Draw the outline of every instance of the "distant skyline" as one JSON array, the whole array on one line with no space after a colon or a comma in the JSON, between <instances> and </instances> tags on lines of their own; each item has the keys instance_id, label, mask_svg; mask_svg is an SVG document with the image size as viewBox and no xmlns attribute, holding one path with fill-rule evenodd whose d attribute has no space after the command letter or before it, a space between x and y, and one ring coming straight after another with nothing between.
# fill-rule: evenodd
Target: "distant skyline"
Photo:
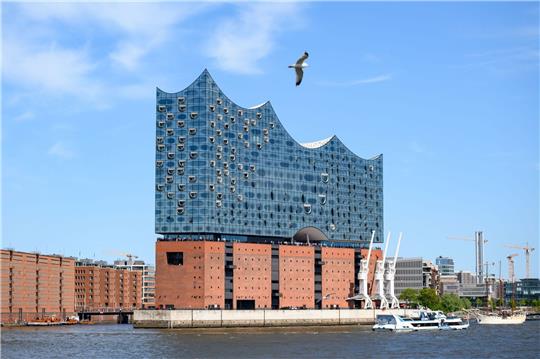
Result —
<instances>
[{"instance_id":1,"label":"distant skyline","mask_svg":"<svg viewBox=\"0 0 540 359\"><path fill-rule=\"evenodd\" d=\"M246 108L270 100L285 129L301 144L337 135L353 152L365 158L384 154L384 230L393 232L388 254L393 255L399 231L405 233L399 256L432 259L442 255L453 258L456 270L474 271L474 242L450 240L448 236L473 237L475 230L482 230L487 241L484 255L498 276L498 261L506 278L508 266L506 256L515 252L516 277L525 276L524 251L503 246L528 244L536 248L531 257L531 275L539 277L539 256L539 6L538 2L500 3L457 2L451 3L321 3L190 3L47 4L3 2L2 7L2 223L2 247L114 261L124 252L154 264L154 133L155 88L176 92L187 86L206 68L230 99ZM306 51L310 54L302 85L294 87L294 71L286 67Z\"/></svg>"}]
</instances>

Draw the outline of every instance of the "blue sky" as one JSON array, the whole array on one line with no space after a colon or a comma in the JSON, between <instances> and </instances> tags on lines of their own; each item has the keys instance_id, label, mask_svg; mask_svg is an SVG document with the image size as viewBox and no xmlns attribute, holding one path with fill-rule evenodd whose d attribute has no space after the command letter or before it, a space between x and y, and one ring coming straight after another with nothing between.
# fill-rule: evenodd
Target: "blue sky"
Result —
<instances>
[{"instance_id":1,"label":"blue sky","mask_svg":"<svg viewBox=\"0 0 540 359\"><path fill-rule=\"evenodd\" d=\"M301 143L337 135L352 151L365 158L384 153L385 230L403 231L402 256L420 256L434 260L439 255L452 256L458 269L474 270L473 242L447 240L448 236L473 236L474 230L483 230L487 239L486 258L491 262L503 261L503 275L507 273L506 255L516 252L516 274L523 277L525 266L523 252L502 246L506 243L539 245L539 3L455 3L300 3L258 4L184 3L95 5L2 3L2 247L111 260L128 251L154 263L154 131L155 87L172 92L185 88L206 68L229 97L246 108L270 100L284 126ZM310 54L303 84L296 89L292 70L286 68L306 49ZM538 251L532 257L533 273L538 276Z\"/></svg>"}]
</instances>

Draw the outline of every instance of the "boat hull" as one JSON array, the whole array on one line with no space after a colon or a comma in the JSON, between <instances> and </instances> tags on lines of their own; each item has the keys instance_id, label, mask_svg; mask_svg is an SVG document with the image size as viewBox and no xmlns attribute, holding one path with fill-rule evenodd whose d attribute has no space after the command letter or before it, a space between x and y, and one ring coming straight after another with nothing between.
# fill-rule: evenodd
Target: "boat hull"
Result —
<instances>
[{"instance_id":1,"label":"boat hull","mask_svg":"<svg viewBox=\"0 0 540 359\"><path fill-rule=\"evenodd\" d=\"M490 316L486 315L478 314L477 319L478 324L487 325L495 325L500 324L498 325L511 324L523 324L526 319L526 314L518 314L506 317L496 316Z\"/></svg>"}]
</instances>

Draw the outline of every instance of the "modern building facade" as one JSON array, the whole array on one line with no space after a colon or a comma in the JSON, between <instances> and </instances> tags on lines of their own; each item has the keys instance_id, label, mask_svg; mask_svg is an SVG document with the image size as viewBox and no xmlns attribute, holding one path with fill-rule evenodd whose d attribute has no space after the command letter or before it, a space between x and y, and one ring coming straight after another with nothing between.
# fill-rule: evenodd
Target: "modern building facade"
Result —
<instances>
[{"instance_id":1,"label":"modern building facade","mask_svg":"<svg viewBox=\"0 0 540 359\"><path fill-rule=\"evenodd\" d=\"M443 276L450 275L454 275L454 261L452 258L440 256L436 258L436 265L438 266L440 275Z\"/></svg>"},{"instance_id":2,"label":"modern building facade","mask_svg":"<svg viewBox=\"0 0 540 359\"><path fill-rule=\"evenodd\" d=\"M399 257L396 262L395 287L395 294L399 299L399 295L404 291L402 290L409 288L417 290L424 288L423 260L421 257L407 258Z\"/></svg>"},{"instance_id":3,"label":"modern building facade","mask_svg":"<svg viewBox=\"0 0 540 359\"><path fill-rule=\"evenodd\" d=\"M518 303L522 301L531 302L540 300L540 279L536 278L524 278L514 283L508 282L504 283L505 301L508 303L513 299Z\"/></svg>"},{"instance_id":4,"label":"modern building facade","mask_svg":"<svg viewBox=\"0 0 540 359\"><path fill-rule=\"evenodd\" d=\"M30 253L1 249L0 254L0 268L1 294L0 298L1 314L1 323L27 322L37 318L52 317L63 319L74 314L75 310L74 285L75 259L56 255L44 255L37 253Z\"/></svg>"},{"instance_id":5,"label":"modern building facade","mask_svg":"<svg viewBox=\"0 0 540 359\"><path fill-rule=\"evenodd\" d=\"M283 127L269 102L248 109L237 105L224 95L206 70L189 86L180 92L168 93L157 89L156 118L156 185L155 232L161 236L156 245L156 303L158 307L210 307L249 308L314 307L323 305L348 305L344 298L354 291L359 260L374 230L376 244L383 241L382 155L369 159L363 159L355 155L334 136L325 140L304 144L297 143ZM322 266L333 267L340 278L329 278ZM189 284L178 279L189 277Z\"/></svg>"}]
</instances>

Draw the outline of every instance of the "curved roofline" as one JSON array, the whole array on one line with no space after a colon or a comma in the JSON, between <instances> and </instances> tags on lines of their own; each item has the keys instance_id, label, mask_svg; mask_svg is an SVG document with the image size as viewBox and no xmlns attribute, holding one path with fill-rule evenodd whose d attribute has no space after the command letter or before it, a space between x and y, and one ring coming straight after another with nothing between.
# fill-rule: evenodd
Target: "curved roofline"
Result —
<instances>
[{"instance_id":1,"label":"curved roofline","mask_svg":"<svg viewBox=\"0 0 540 359\"><path fill-rule=\"evenodd\" d=\"M382 158L382 154L376 155L370 158L366 158L359 156L348 148L336 135L332 135L332 136L322 140L312 142L304 143L303 144L299 142L290 134L282 123L269 100L259 105L250 107L246 107L239 105L225 94L224 92L215 81L206 67L201 74L189 85L182 90L175 92L168 92L163 90L156 86L156 90L163 93L173 95L187 90L198 82L199 82L201 77L208 76L212 82L224 97L228 99L228 100L244 110L251 110L267 108L272 111L284 131L297 145L303 149L312 150L318 150L332 143L336 143L338 146L342 146L344 148L354 156L364 160L378 160Z\"/></svg>"}]
</instances>

